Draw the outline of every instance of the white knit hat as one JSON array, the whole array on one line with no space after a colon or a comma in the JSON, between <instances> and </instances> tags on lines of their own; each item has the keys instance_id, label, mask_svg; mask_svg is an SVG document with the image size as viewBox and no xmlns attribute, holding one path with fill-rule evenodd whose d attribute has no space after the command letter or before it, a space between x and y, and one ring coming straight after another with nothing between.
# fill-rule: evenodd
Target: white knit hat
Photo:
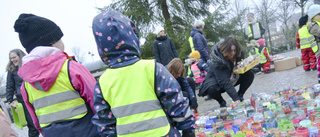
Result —
<instances>
[{"instance_id":1,"label":"white knit hat","mask_svg":"<svg viewBox=\"0 0 320 137\"><path fill-rule=\"evenodd\" d=\"M158 35L160 31L164 30L165 29L161 26L157 26L154 32L154 34Z\"/></svg>"},{"instance_id":2,"label":"white knit hat","mask_svg":"<svg viewBox=\"0 0 320 137\"><path fill-rule=\"evenodd\" d=\"M310 20L319 13L320 13L320 5L314 4L315 5L311 5L308 10L308 14L309 20Z\"/></svg>"}]
</instances>

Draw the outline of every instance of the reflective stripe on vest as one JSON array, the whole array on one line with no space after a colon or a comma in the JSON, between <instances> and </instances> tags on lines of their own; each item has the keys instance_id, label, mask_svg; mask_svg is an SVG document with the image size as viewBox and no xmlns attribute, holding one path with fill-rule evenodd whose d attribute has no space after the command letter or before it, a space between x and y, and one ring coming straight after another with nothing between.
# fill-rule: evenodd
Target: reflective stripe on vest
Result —
<instances>
[{"instance_id":1,"label":"reflective stripe on vest","mask_svg":"<svg viewBox=\"0 0 320 137\"><path fill-rule=\"evenodd\" d=\"M267 49L267 54L269 54L268 49L269 48L264 47L261 51L260 57L261 55L261 60L260 64L263 64L267 62L267 59L265 55L264 54L264 49Z\"/></svg>"},{"instance_id":2,"label":"reflective stripe on vest","mask_svg":"<svg viewBox=\"0 0 320 137\"><path fill-rule=\"evenodd\" d=\"M249 24L248 26L248 38L253 37L255 39L256 38L260 38L261 36L260 31L260 27L258 22L254 24L252 24L252 27L255 33L253 34L251 29L250 26Z\"/></svg>"},{"instance_id":3,"label":"reflective stripe on vest","mask_svg":"<svg viewBox=\"0 0 320 137\"><path fill-rule=\"evenodd\" d=\"M191 51L191 52L195 51L194 45L193 42L193 38L190 36L188 40L190 45Z\"/></svg>"},{"instance_id":4,"label":"reflective stripe on vest","mask_svg":"<svg viewBox=\"0 0 320 137\"><path fill-rule=\"evenodd\" d=\"M114 69L112 68L107 69L104 73L99 79L99 83L103 97L107 101L111 108L112 113L116 118L116 131L118 136L125 136L123 137L132 136L142 137L145 136L163 136L167 134L170 130L170 125L168 121L165 113L161 107L160 103L155 93L155 64L154 60L141 60L129 66ZM123 87L123 82L127 84Z\"/></svg>"},{"instance_id":5,"label":"reflective stripe on vest","mask_svg":"<svg viewBox=\"0 0 320 137\"><path fill-rule=\"evenodd\" d=\"M196 62L195 63L191 65L191 70L194 76L194 78L199 78L201 73L201 72L197 65L199 62L200 61Z\"/></svg>"},{"instance_id":6,"label":"reflective stripe on vest","mask_svg":"<svg viewBox=\"0 0 320 137\"><path fill-rule=\"evenodd\" d=\"M35 113L39 121L40 127L42 128L49 125L54 122L58 122L66 120L79 119L87 114L87 109L86 105L84 101L81 97L78 91L75 90L72 85L69 76L69 72L68 68L69 60L66 60L62 67L58 76L57 77L55 82L52 86L48 91L44 91L39 82L35 82L36 89L28 82L24 82L24 85L27 92L29 101L33 106L35 110ZM37 90L39 88L42 90Z\"/></svg>"},{"instance_id":7,"label":"reflective stripe on vest","mask_svg":"<svg viewBox=\"0 0 320 137\"><path fill-rule=\"evenodd\" d=\"M311 48L311 42L312 44L315 39L313 35L308 32L308 29L306 25L305 25L298 30L298 31L300 42L300 48L302 49Z\"/></svg>"}]
</instances>

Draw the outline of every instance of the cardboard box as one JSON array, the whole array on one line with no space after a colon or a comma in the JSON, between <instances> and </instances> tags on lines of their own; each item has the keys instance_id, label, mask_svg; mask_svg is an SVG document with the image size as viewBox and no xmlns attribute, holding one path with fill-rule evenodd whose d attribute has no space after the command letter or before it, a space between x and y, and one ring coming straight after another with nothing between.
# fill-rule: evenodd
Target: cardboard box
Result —
<instances>
[{"instance_id":1,"label":"cardboard box","mask_svg":"<svg viewBox=\"0 0 320 137\"><path fill-rule=\"evenodd\" d=\"M291 58L285 58L281 60L278 60L274 61L274 63L275 71L279 71L295 68L297 66L296 59L293 57L289 57Z\"/></svg>"},{"instance_id":2,"label":"cardboard box","mask_svg":"<svg viewBox=\"0 0 320 137\"><path fill-rule=\"evenodd\" d=\"M302 60L298 57L294 57L296 61L296 65L298 66L302 65Z\"/></svg>"}]
</instances>

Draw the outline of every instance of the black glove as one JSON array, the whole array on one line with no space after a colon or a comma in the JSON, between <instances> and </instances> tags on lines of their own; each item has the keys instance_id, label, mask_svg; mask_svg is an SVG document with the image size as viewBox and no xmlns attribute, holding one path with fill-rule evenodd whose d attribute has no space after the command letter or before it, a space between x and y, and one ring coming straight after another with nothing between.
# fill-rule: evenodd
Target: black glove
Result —
<instances>
[{"instance_id":1,"label":"black glove","mask_svg":"<svg viewBox=\"0 0 320 137\"><path fill-rule=\"evenodd\" d=\"M197 109L198 106L196 97L194 97L190 99L190 103L189 104L191 109L195 109L193 110Z\"/></svg>"}]
</instances>

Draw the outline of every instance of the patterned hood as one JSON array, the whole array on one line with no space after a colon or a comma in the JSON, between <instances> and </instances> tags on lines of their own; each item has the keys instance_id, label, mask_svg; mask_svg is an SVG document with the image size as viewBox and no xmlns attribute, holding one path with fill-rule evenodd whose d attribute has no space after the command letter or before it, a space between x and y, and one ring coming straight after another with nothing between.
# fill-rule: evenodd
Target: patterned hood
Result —
<instances>
[{"instance_id":1,"label":"patterned hood","mask_svg":"<svg viewBox=\"0 0 320 137\"><path fill-rule=\"evenodd\" d=\"M101 13L94 18L92 26L93 32L97 46L99 55L103 62L110 68L117 68L130 65L134 63L139 60L141 56L139 48L139 35L134 23L127 17L123 15L117 11L113 9L109 9Z\"/></svg>"}]
</instances>

